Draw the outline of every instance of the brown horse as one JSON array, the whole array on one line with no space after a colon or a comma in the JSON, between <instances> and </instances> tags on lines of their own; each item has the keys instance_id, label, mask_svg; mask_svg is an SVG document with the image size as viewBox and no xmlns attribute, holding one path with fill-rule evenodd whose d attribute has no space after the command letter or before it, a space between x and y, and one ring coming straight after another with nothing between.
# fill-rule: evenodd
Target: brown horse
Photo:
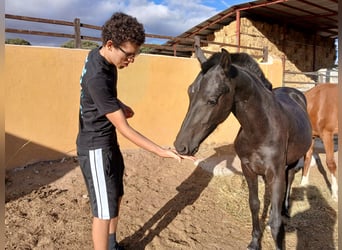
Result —
<instances>
[{"instance_id":1,"label":"brown horse","mask_svg":"<svg viewBox=\"0 0 342 250\"><path fill-rule=\"evenodd\" d=\"M311 164L310 163L313 154L314 146L314 141L316 137L320 137L323 142L326 155L326 164L331 174L331 183L332 199L337 200L337 195L338 189L336 171L336 163L334 157L334 143L333 138L338 132L338 85L336 84L324 83L326 84L319 84L311 89L304 93L307 100L307 108L312 127L312 135L313 137L312 144L306 155L304 163L303 175L301 183L304 186L308 184L309 169Z\"/></svg>"}]
</instances>

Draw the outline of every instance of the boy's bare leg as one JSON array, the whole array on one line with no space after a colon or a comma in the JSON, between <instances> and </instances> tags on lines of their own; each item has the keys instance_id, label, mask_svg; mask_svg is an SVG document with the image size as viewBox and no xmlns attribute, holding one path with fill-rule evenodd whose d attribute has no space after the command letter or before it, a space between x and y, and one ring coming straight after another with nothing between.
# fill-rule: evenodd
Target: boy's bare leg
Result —
<instances>
[{"instance_id":1,"label":"boy's bare leg","mask_svg":"<svg viewBox=\"0 0 342 250\"><path fill-rule=\"evenodd\" d=\"M108 234L109 230L110 220L105 220L94 217L93 219L92 232L93 242L94 246L94 250L108 250Z\"/></svg>"}]
</instances>

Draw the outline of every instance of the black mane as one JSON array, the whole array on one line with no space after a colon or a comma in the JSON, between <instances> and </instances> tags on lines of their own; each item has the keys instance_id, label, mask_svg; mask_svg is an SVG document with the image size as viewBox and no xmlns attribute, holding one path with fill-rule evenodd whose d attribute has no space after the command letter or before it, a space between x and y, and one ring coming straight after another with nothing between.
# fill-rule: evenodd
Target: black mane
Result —
<instances>
[{"instance_id":1,"label":"black mane","mask_svg":"<svg viewBox=\"0 0 342 250\"><path fill-rule=\"evenodd\" d=\"M259 77L262 82L267 89L272 90L272 85L269 81L265 76L258 64L251 56L246 53L230 53L231 57L232 63L239 66L247 69L252 72L258 77ZM222 52L215 52L208 60L201 64L202 73L205 74L210 68L219 63L221 56Z\"/></svg>"},{"instance_id":2,"label":"black mane","mask_svg":"<svg viewBox=\"0 0 342 250\"><path fill-rule=\"evenodd\" d=\"M210 68L219 63L221 56L222 53L221 52L217 52L215 53L203 63L201 65L202 73L205 74Z\"/></svg>"}]
</instances>

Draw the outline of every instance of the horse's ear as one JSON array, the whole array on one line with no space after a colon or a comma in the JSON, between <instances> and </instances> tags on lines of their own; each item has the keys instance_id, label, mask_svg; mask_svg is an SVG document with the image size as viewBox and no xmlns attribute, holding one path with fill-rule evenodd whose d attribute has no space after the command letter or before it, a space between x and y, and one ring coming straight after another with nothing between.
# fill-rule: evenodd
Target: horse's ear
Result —
<instances>
[{"instance_id":1,"label":"horse's ear","mask_svg":"<svg viewBox=\"0 0 342 250\"><path fill-rule=\"evenodd\" d=\"M236 77L237 73L236 67L232 66L232 59L230 53L226 50L222 48L221 50L222 54L221 52L220 64L222 68L223 68L225 73L227 77Z\"/></svg>"},{"instance_id":2,"label":"horse's ear","mask_svg":"<svg viewBox=\"0 0 342 250\"><path fill-rule=\"evenodd\" d=\"M195 54L199 62L202 64L207 61L207 59L204 54L202 50L201 51L200 42L200 38L197 36L194 37L195 42L194 46L195 50Z\"/></svg>"},{"instance_id":3,"label":"horse's ear","mask_svg":"<svg viewBox=\"0 0 342 250\"><path fill-rule=\"evenodd\" d=\"M232 61L230 53L226 50L222 48L221 50L222 54L221 52L220 64L223 69L225 69L225 71L229 71L229 69L232 63Z\"/></svg>"}]
</instances>

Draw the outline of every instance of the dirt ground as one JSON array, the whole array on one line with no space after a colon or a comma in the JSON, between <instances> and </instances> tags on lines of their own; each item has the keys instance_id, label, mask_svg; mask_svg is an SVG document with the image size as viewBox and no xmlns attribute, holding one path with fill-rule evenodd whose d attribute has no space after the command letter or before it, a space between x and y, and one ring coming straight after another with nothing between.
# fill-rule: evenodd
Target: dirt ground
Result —
<instances>
[{"instance_id":1,"label":"dirt ground","mask_svg":"<svg viewBox=\"0 0 342 250\"><path fill-rule=\"evenodd\" d=\"M143 150L129 150L123 151L126 164L125 180L125 195L123 199L117 238L128 249L173 249L228 249L246 249L251 237L251 218L248 203L248 189L232 145L202 145L197 157L204 160L195 164L187 159L179 163L172 159L163 159ZM58 161L39 163L7 172L6 180L5 229L6 249L61 249L65 250L92 249L91 232L91 214L86 190L76 158L69 158ZM331 193L328 186L330 178L324 168L313 167L310 173L310 185L305 188L299 186L301 173L297 173L293 186L291 198L292 202L291 219L285 219L286 229L286 249L310 250L323 249L337 249L337 203L331 199ZM265 228L262 242L263 249L275 249L269 229ZM262 223L266 223L264 204L264 185L262 180L259 181Z\"/></svg>"}]
</instances>

